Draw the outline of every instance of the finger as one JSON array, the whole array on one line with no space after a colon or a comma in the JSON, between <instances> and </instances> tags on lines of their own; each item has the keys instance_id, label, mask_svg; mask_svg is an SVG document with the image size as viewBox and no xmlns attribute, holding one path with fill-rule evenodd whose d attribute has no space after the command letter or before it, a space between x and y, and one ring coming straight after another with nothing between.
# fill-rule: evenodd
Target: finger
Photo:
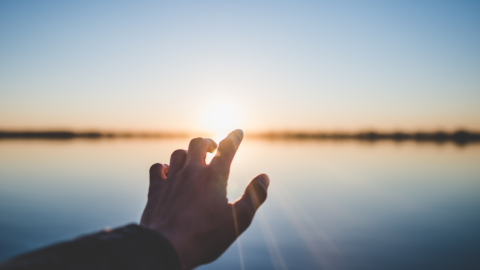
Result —
<instances>
[{"instance_id":1,"label":"finger","mask_svg":"<svg viewBox=\"0 0 480 270\"><path fill-rule=\"evenodd\" d=\"M205 161L207 152L211 152L210 153L214 152L217 147L217 145L213 140L206 138L207 139L201 138L195 138L190 141L187 155L186 164L190 164L195 163L205 164Z\"/></svg>"},{"instance_id":2,"label":"finger","mask_svg":"<svg viewBox=\"0 0 480 270\"><path fill-rule=\"evenodd\" d=\"M266 200L267 196L267 190L270 182L269 177L265 174L260 174L253 179L249 184L246 189L244 195L239 200L234 203L235 211L233 212L237 215L234 219L238 224L236 225L240 233L247 229L253 219L255 213L260 206Z\"/></svg>"},{"instance_id":3,"label":"finger","mask_svg":"<svg viewBox=\"0 0 480 270\"><path fill-rule=\"evenodd\" d=\"M225 139L221 141L218 147L217 153L215 157L211 160L210 166L214 167L218 170L226 172L228 174L231 164L241 142L243 138L243 130L237 129L229 134Z\"/></svg>"},{"instance_id":4,"label":"finger","mask_svg":"<svg viewBox=\"0 0 480 270\"><path fill-rule=\"evenodd\" d=\"M178 173L183 167L184 166L187 155L187 151L182 149L180 149L174 151L171 156L169 169L168 170L169 175Z\"/></svg>"},{"instance_id":5,"label":"finger","mask_svg":"<svg viewBox=\"0 0 480 270\"><path fill-rule=\"evenodd\" d=\"M150 183L148 191L148 197L149 199L159 193L163 186L164 182L166 178L166 172L165 174L166 166L163 164L155 163L150 167L149 174Z\"/></svg>"},{"instance_id":6,"label":"finger","mask_svg":"<svg viewBox=\"0 0 480 270\"><path fill-rule=\"evenodd\" d=\"M150 177L150 182L166 180L166 169L169 168L164 165L165 164L156 163L150 167L149 173Z\"/></svg>"}]
</instances>

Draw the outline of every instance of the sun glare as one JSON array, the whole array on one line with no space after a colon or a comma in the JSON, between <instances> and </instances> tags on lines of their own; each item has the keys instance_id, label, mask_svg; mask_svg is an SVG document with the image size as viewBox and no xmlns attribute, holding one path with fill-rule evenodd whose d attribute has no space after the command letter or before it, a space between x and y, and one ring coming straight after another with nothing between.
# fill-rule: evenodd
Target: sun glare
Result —
<instances>
[{"instance_id":1,"label":"sun glare","mask_svg":"<svg viewBox=\"0 0 480 270\"><path fill-rule=\"evenodd\" d=\"M230 105L223 102L219 102L209 107L207 113L205 120L206 120L206 126L211 133L215 135L215 140L218 144L219 140L216 139L222 139L231 131L235 129L240 128L238 125L238 116L235 110ZM223 138L219 138L224 134L225 135Z\"/></svg>"},{"instance_id":2,"label":"sun glare","mask_svg":"<svg viewBox=\"0 0 480 270\"><path fill-rule=\"evenodd\" d=\"M238 116L236 112L231 105L224 102L218 102L213 105L208 107L208 109L204 119L205 121L205 126L210 134L212 135L212 139L218 144L232 131L236 129L241 128L239 125ZM212 159L215 155L216 151L213 153L207 153L206 161L208 165Z\"/></svg>"}]
</instances>

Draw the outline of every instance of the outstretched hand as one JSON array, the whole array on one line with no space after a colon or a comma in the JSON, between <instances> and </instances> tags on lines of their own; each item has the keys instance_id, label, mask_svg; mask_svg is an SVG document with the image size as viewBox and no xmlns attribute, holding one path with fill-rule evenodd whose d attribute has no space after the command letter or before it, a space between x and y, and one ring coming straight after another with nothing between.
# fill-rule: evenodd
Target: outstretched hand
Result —
<instances>
[{"instance_id":1,"label":"outstretched hand","mask_svg":"<svg viewBox=\"0 0 480 270\"><path fill-rule=\"evenodd\" d=\"M197 266L213 261L221 255L250 224L257 209L266 199L269 180L268 175L262 174L255 177L248 185L243 196L233 204L228 202L226 195L226 190L230 167L235 154L243 138L243 131L235 130L220 142L216 156L212 160L208 166L205 161L207 152L214 152L217 147L216 143L211 139L197 138L191 140L188 150L175 150L171 156L170 165L155 163L150 169L150 185L148 195L148 201L141 220L141 224L160 233L169 240L177 253L183 269L191 269Z\"/></svg>"}]
</instances>

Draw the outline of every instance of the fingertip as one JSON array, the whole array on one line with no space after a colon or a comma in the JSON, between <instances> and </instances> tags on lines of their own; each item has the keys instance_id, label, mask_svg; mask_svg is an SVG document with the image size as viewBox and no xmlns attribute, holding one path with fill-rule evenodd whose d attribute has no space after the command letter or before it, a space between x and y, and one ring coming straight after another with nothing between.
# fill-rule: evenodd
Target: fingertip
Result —
<instances>
[{"instance_id":1,"label":"fingertip","mask_svg":"<svg viewBox=\"0 0 480 270\"><path fill-rule=\"evenodd\" d=\"M182 157L187 155L187 151L183 149L179 149L175 150L172 154L172 156L177 156ZM170 166L174 165L171 162L170 161Z\"/></svg>"},{"instance_id":2,"label":"fingertip","mask_svg":"<svg viewBox=\"0 0 480 270\"><path fill-rule=\"evenodd\" d=\"M156 174L162 169L163 165L159 163L156 163L152 165L151 166L149 170L149 172L152 176L152 174Z\"/></svg>"},{"instance_id":3,"label":"fingertip","mask_svg":"<svg viewBox=\"0 0 480 270\"><path fill-rule=\"evenodd\" d=\"M270 181L270 179L267 174L260 174L259 177L261 180L262 181L263 181L266 187L269 187Z\"/></svg>"},{"instance_id":4,"label":"fingertip","mask_svg":"<svg viewBox=\"0 0 480 270\"><path fill-rule=\"evenodd\" d=\"M270 182L268 176L265 174L261 174L259 175L258 175L253 179L250 187L249 187L251 192L253 192L257 194L257 196L263 197L265 196L266 198L266 195L268 188ZM264 196L263 194L264 192Z\"/></svg>"},{"instance_id":5,"label":"fingertip","mask_svg":"<svg viewBox=\"0 0 480 270\"><path fill-rule=\"evenodd\" d=\"M204 139L208 142L208 145L207 152L212 153L217 149L217 143L213 140L209 138Z\"/></svg>"},{"instance_id":6,"label":"fingertip","mask_svg":"<svg viewBox=\"0 0 480 270\"><path fill-rule=\"evenodd\" d=\"M243 139L244 134L242 130L241 129L237 129L231 132L220 142L221 145L223 141L229 141L229 140L237 143L240 144Z\"/></svg>"},{"instance_id":7,"label":"fingertip","mask_svg":"<svg viewBox=\"0 0 480 270\"><path fill-rule=\"evenodd\" d=\"M265 201L267 197L267 192L268 186L270 182L269 177L265 174L260 174L253 178L248 185L243 196L235 203L235 207L237 207L239 215L239 224L240 232L244 230L248 227L252 220L257 210Z\"/></svg>"},{"instance_id":8,"label":"fingertip","mask_svg":"<svg viewBox=\"0 0 480 270\"><path fill-rule=\"evenodd\" d=\"M173 152L171 156L169 168L169 173L173 173L174 174L181 170L183 167L184 166L187 155L187 151L182 149L178 149Z\"/></svg>"},{"instance_id":9,"label":"fingertip","mask_svg":"<svg viewBox=\"0 0 480 270\"><path fill-rule=\"evenodd\" d=\"M210 164L212 167L216 167L218 169L224 174L228 175L229 170L234 157L243 139L243 131L239 129L229 132L228 136L219 143L216 155L212 160Z\"/></svg>"},{"instance_id":10,"label":"fingertip","mask_svg":"<svg viewBox=\"0 0 480 270\"><path fill-rule=\"evenodd\" d=\"M241 129L238 129L234 130L234 131L230 133L230 135L234 135L234 137L238 139L241 142L243 140L244 134L242 130Z\"/></svg>"},{"instance_id":11,"label":"fingertip","mask_svg":"<svg viewBox=\"0 0 480 270\"><path fill-rule=\"evenodd\" d=\"M191 138L188 149L189 151L190 152L199 146L203 144L205 139L202 137L197 137L192 139Z\"/></svg>"},{"instance_id":12,"label":"fingertip","mask_svg":"<svg viewBox=\"0 0 480 270\"><path fill-rule=\"evenodd\" d=\"M165 172L164 174L165 167L164 165L159 163L156 163L152 165L149 170L150 180L152 181L161 180L165 179Z\"/></svg>"},{"instance_id":13,"label":"fingertip","mask_svg":"<svg viewBox=\"0 0 480 270\"><path fill-rule=\"evenodd\" d=\"M252 198L253 204L254 202L255 209L257 208L266 200L268 187L269 185L269 179L267 175L265 174L260 174L255 177L247 187L247 191L250 195Z\"/></svg>"},{"instance_id":14,"label":"fingertip","mask_svg":"<svg viewBox=\"0 0 480 270\"><path fill-rule=\"evenodd\" d=\"M239 133L242 138L243 138L244 134L242 129L237 129L233 132L235 132Z\"/></svg>"}]
</instances>

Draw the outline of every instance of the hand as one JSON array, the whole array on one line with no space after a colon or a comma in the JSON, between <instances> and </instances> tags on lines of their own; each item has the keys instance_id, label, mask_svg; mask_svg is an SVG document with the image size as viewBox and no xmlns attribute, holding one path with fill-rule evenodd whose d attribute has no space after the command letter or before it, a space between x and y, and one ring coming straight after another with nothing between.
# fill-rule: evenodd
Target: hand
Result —
<instances>
[{"instance_id":1,"label":"hand","mask_svg":"<svg viewBox=\"0 0 480 270\"><path fill-rule=\"evenodd\" d=\"M218 147L212 139L196 138L190 141L188 151L176 149L171 156L170 165L154 164L150 169L150 185L148 195L148 201L141 220L141 224L160 233L170 241L179 256L183 269L191 269L202 264L209 263L220 256L250 224L258 207L266 200L269 177L264 174L256 176L247 187L243 196L233 204L229 203L226 196L226 190L230 167L235 154L243 138L243 133L240 129L229 134L219 145L217 153L208 166L205 161L207 152L213 152Z\"/></svg>"}]
</instances>

